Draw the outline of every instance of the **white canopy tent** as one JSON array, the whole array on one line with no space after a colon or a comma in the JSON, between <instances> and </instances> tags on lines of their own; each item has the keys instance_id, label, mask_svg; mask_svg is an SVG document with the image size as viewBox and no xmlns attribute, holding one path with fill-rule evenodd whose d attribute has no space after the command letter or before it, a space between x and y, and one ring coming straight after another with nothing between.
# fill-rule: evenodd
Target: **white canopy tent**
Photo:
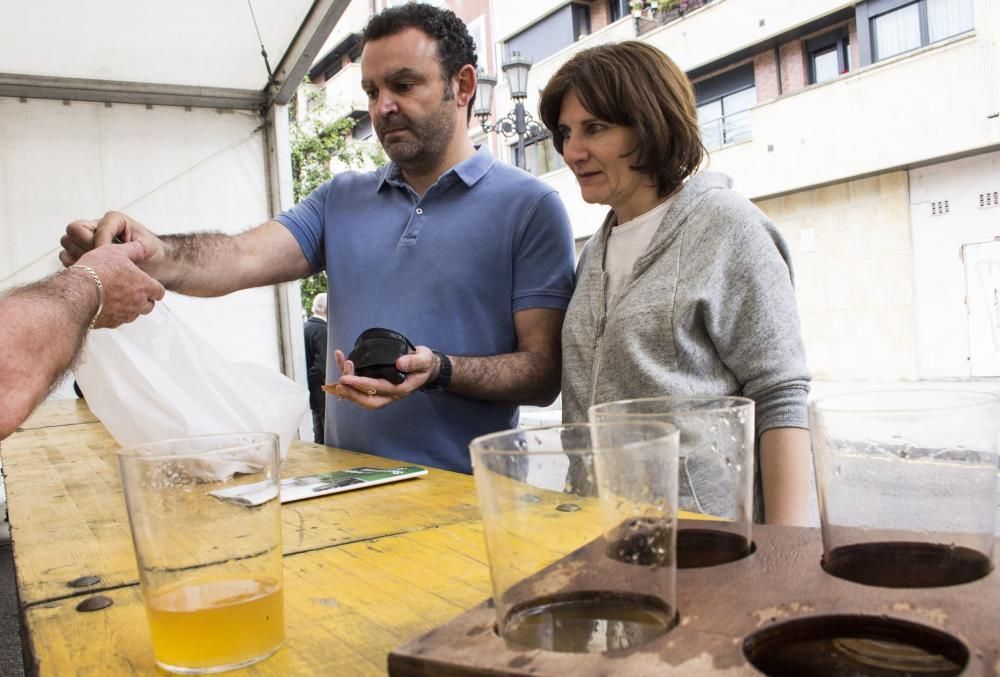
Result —
<instances>
[{"instance_id":1,"label":"white canopy tent","mask_svg":"<svg viewBox=\"0 0 1000 677\"><path fill-rule=\"evenodd\" d=\"M350 0L175 0L169 3L104 0L84 3L66 0L0 2L0 253L0 289L34 280L58 268L58 243L67 223L76 218L95 218L112 209L125 211L159 233L209 229L235 233L271 218L292 203L286 105ZM166 303L232 360L274 366L304 383L301 314L297 283L236 293L220 299L196 299L170 294Z\"/></svg>"}]
</instances>

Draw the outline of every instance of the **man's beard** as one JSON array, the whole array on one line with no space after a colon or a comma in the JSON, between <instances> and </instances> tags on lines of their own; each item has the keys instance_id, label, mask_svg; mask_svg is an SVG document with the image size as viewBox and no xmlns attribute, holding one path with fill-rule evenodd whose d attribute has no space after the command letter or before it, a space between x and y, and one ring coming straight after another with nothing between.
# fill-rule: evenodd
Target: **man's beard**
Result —
<instances>
[{"instance_id":1,"label":"man's beard","mask_svg":"<svg viewBox=\"0 0 1000 677\"><path fill-rule=\"evenodd\" d=\"M376 125L376 133L389 158L404 170L418 171L434 169L446 154L454 132L456 121L454 113L449 116L449 112L443 104L438 110L419 120L414 120L398 112L380 120ZM387 143L385 138L388 133L401 129L406 129L403 133L395 136Z\"/></svg>"}]
</instances>

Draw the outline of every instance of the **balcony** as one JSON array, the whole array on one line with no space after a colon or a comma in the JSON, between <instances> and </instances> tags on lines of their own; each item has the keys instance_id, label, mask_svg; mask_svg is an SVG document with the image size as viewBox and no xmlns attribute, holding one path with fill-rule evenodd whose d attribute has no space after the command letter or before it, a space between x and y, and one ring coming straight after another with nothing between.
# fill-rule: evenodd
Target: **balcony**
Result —
<instances>
[{"instance_id":1,"label":"balcony","mask_svg":"<svg viewBox=\"0 0 1000 677\"><path fill-rule=\"evenodd\" d=\"M714 119L699 122L699 126L703 143L710 152L727 145L749 140L751 139L751 115L750 110L744 110Z\"/></svg>"},{"instance_id":2,"label":"balcony","mask_svg":"<svg viewBox=\"0 0 1000 677\"><path fill-rule=\"evenodd\" d=\"M982 93L983 55L975 35L968 34L867 67L848 75L756 106L748 112L752 142L723 146L711 153L711 168L732 175L741 193L754 198L782 193L986 149L1000 143L1000 129ZM708 131L712 140L725 134L712 127Z\"/></svg>"},{"instance_id":3,"label":"balcony","mask_svg":"<svg viewBox=\"0 0 1000 677\"><path fill-rule=\"evenodd\" d=\"M342 68L327 82L325 87L327 108L338 113L349 114L367 111L367 99L361 87L361 68L359 63L350 63Z\"/></svg>"},{"instance_id":4,"label":"balcony","mask_svg":"<svg viewBox=\"0 0 1000 677\"><path fill-rule=\"evenodd\" d=\"M716 0L660 0L657 11L651 10L648 3L637 23L639 37L661 26L670 23L699 8Z\"/></svg>"},{"instance_id":5,"label":"balcony","mask_svg":"<svg viewBox=\"0 0 1000 677\"><path fill-rule=\"evenodd\" d=\"M736 54L829 15L850 9L857 1L831 0L715 0L693 9L686 10L681 21L668 12L669 23L646 32L644 20L639 22L643 40L663 50L684 70L688 72Z\"/></svg>"}]
</instances>

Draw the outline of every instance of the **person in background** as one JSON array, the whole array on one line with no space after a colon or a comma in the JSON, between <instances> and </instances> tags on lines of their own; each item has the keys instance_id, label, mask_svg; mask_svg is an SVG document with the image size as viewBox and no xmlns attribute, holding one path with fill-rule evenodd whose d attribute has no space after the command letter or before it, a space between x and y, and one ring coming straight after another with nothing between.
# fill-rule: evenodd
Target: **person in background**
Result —
<instances>
[{"instance_id":1,"label":"person in background","mask_svg":"<svg viewBox=\"0 0 1000 677\"><path fill-rule=\"evenodd\" d=\"M25 420L74 361L81 349L88 329L118 326L152 310L156 301L163 298L165 288L135 265L146 260L146 249L140 241L126 244L108 244L80 256L74 265L41 281L10 290L0 297L0 403L0 440L8 437Z\"/></svg>"},{"instance_id":2,"label":"person in background","mask_svg":"<svg viewBox=\"0 0 1000 677\"><path fill-rule=\"evenodd\" d=\"M304 335L307 378L313 422L314 442L318 444L324 444L325 394L321 387L325 384L327 341L327 293L319 293L314 297L311 308L313 314L305 323L303 331Z\"/></svg>"},{"instance_id":3,"label":"person in background","mask_svg":"<svg viewBox=\"0 0 1000 677\"><path fill-rule=\"evenodd\" d=\"M738 395L755 400L759 476L755 493L756 518L779 524L804 524L807 519L810 461L806 406L810 379L801 338L788 247L773 224L752 203L732 190L732 180L723 174L698 171L704 157L691 82L664 53L644 43L629 41L587 49L572 57L548 82L540 99L540 115L558 151L576 176L584 201L610 206L606 219L582 251L577 271L578 281L563 328L562 402L565 422L586 421L590 405L623 399L659 396ZM712 485L695 488L710 497Z\"/></svg>"},{"instance_id":4,"label":"person in background","mask_svg":"<svg viewBox=\"0 0 1000 677\"><path fill-rule=\"evenodd\" d=\"M98 221L71 222L63 239L63 263L72 264L84 252L117 236L126 241L142 240L151 252L143 268L173 291L200 296L219 296L240 289L293 280L327 269L330 347L350 348L362 331L377 326L403 333L417 346L415 352L398 358L396 368L407 375L401 384L358 376L340 349L334 352L340 376L328 365L328 384L336 380L335 397L326 398L326 444L454 471L471 472L468 444L476 436L518 426L518 404L549 404L559 392L560 331L573 286L573 238L566 211L556 191L523 171L496 161L485 147L476 148L469 139L469 124L477 82L475 44L463 22L453 12L420 3L409 3L380 12L369 21L362 36L361 77L375 131L391 162L375 172L341 172L282 215L239 235L204 233L158 237L129 216L111 211Z\"/></svg>"}]
</instances>

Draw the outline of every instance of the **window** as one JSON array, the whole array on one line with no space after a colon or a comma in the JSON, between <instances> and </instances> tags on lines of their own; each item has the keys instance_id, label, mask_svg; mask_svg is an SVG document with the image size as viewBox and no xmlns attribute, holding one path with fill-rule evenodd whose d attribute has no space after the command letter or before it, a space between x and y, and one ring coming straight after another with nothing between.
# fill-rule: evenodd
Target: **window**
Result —
<instances>
[{"instance_id":1,"label":"window","mask_svg":"<svg viewBox=\"0 0 1000 677\"><path fill-rule=\"evenodd\" d=\"M909 2L902 0L870 0L867 4L867 12L870 19L871 61L876 62L973 29L973 0L917 0Z\"/></svg>"},{"instance_id":2,"label":"window","mask_svg":"<svg viewBox=\"0 0 1000 677\"><path fill-rule=\"evenodd\" d=\"M590 33L590 13L589 6L576 3L570 3L543 18L534 24L504 42L504 52L508 56L516 52L529 60L538 61L572 44L583 35Z\"/></svg>"},{"instance_id":3,"label":"window","mask_svg":"<svg viewBox=\"0 0 1000 677\"><path fill-rule=\"evenodd\" d=\"M489 70L488 65L488 57L485 34L485 26L483 17L479 17L471 22L467 23L467 28L475 44L475 48L477 56L478 65L481 70Z\"/></svg>"},{"instance_id":4,"label":"window","mask_svg":"<svg viewBox=\"0 0 1000 677\"><path fill-rule=\"evenodd\" d=\"M351 131L352 138L359 141L373 141L374 133L372 121L370 117L366 114L357 120Z\"/></svg>"},{"instance_id":5,"label":"window","mask_svg":"<svg viewBox=\"0 0 1000 677\"><path fill-rule=\"evenodd\" d=\"M850 58L848 33L846 27L841 29L828 33L817 38L806 41L806 50L808 57L810 83L820 83L833 79L846 72L850 69Z\"/></svg>"},{"instance_id":6,"label":"window","mask_svg":"<svg viewBox=\"0 0 1000 677\"><path fill-rule=\"evenodd\" d=\"M973 15L973 0L928 0L926 5L929 37L929 42L935 42L960 33L972 30L974 26Z\"/></svg>"},{"instance_id":7,"label":"window","mask_svg":"<svg viewBox=\"0 0 1000 677\"><path fill-rule=\"evenodd\" d=\"M523 166L531 174L539 176L566 166L562 156L557 153L553 144L551 136L547 133L543 136L538 136L525 141L524 150L525 156ZM515 164L520 165L516 144L511 146Z\"/></svg>"},{"instance_id":8,"label":"window","mask_svg":"<svg viewBox=\"0 0 1000 677\"><path fill-rule=\"evenodd\" d=\"M630 8L628 0L608 0L609 23L616 21L621 18L630 14Z\"/></svg>"},{"instance_id":9,"label":"window","mask_svg":"<svg viewBox=\"0 0 1000 677\"><path fill-rule=\"evenodd\" d=\"M915 3L876 17L872 19L872 32L875 61L879 61L921 46L919 3Z\"/></svg>"},{"instance_id":10,"label":"window","mask_svg":"<svg viewBox=\"0 0 1000 677\"><path fill-rule=\"evenodd\" d=\"M697 109L698 119L704 145L710 150L751 138L750 109L757 103L752 64L747 64L709 79L696 83Z\"/></svg>"}]
</instances>

